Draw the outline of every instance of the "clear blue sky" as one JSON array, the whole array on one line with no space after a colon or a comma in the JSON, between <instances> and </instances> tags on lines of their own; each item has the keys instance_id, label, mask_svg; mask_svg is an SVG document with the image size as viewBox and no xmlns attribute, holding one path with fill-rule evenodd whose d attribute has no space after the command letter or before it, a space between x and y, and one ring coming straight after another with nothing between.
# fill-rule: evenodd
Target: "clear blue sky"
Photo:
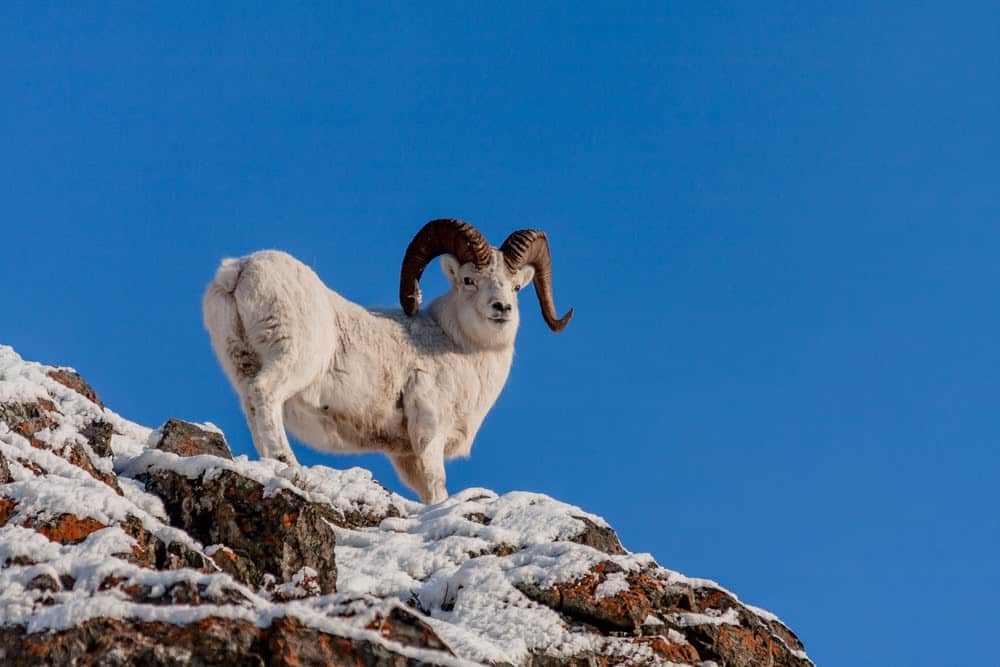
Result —
<instances>
[{"instance_id":1,"label":"clear blue sky","mask_svg":"<svg viewBox=\"0 0 1000 667\"><path fill-rule=\"evenodd\" d=\"M153 427L171 416L218 423L239 453L252 453L239 405L213 358L200 318L200 294L220 258L268 247L284 248L312 264L330 285L363 304L394 304L402 249L423 221L444 216L467 218L498 244L515 227L544 227L553 242L557 306L577 308L574 322L559 337L548 333L528 294L512 379L480 432L471 460L449 465L449 486L543 491L608 517L631 550L650 551L666 567L712 578L787 620L820 665L995 663L998 531L998 286L1000 282L1000 15L994 3L757 3L738 9L730 3L526 4L401 4L380 8L212 2L110 11L75 2L70 10L6 3L0 11L0 182L2 340L29 358L77 366L114 410ZM322 457L298 447L303 462L367 466L392 489L402 489L382 457ZM424 291L437 293L445 284L434 267Z\"/></svg>"}]
</instances>

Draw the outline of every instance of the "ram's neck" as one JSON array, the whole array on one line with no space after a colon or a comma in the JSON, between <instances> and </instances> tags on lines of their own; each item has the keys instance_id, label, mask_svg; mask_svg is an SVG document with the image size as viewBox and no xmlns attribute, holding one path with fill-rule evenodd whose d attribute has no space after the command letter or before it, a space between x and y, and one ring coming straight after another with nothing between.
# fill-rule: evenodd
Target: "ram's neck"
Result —
<instances>
[{"instance_id":1,"label":"ram's neck","mask_svg":"<svg viewBox=\"0 0 1000 667\"><path fill-rule=\"evenodd\" d=\"M513 341L481 340L474 337L472 333L463 328L458 312L461 305L457 299L449 292L435 299L428 307L428 313L437 323L448 337L461 349L468 352L487 353L495 354L502 363L504 359L509 366L513 356Z\"/></svg>"},{"instance_id":2,"label":"ram's neck","mask_svg":"<svg viewBox=\"0 0 1000 667\"><path fill-rule=\"evenodd\" d=\"M460 349L472 351L477 348L462 329L457 312L457 301L450 292L433 300L428 308L429 315L434 319L444 332Z\"/></svg>"}]
</instances>

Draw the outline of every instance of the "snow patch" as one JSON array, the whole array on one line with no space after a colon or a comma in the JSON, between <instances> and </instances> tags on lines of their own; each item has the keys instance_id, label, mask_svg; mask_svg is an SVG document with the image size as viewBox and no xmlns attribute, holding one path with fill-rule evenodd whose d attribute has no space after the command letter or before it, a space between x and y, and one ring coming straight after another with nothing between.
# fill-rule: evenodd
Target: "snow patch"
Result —
<instances>
[{"instance_id":1,"label":"snow patch","mask_svg":"<svg viewBox=\"0 0 1000 667\"><path fill-rule=\"evenodd\" d=\"M598 600L616 595L619 593L629 590L630 586L624 574L616 572L611 574L595 588L594 597Z\"/></svg>"}]
</instances>

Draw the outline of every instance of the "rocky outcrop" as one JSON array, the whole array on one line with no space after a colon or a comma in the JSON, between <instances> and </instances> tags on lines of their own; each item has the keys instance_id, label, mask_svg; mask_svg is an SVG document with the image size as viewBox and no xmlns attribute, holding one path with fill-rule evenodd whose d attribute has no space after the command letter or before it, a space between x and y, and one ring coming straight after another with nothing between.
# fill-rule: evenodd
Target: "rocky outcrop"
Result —
<instances>
[{"instance_id":1,"label":"rocky outcrop","mask_svg":"<svg viewBox=\"0 0 1000 667\"><path fill-rule=\"evenodd\" d=\"M795 635L772 614L744 604L718 584L663 569L649 555L628 553L603 519L539 494L466 490L431 508L390 493L362 469L290 468L278 462L234 457L217 428L171 419L155 432L123 419L103 405L92 388L72 370L24 362L9 347L0 349L0 664L156 665L203 664L351 665L466 664L525 665L812 665Z\"/></svg>"},{"instance_id":2,"label":"rocky outcrop","mask_svg":"<svg viewBox=\"0 0 1000 667\"><path fill-rule=\"evenodd\" d=\"M291 582L296 574L305 568L314 570L319 593L333 593L336 589L335 538L333 528L339 517L328 505L308 501L290 490L282 489L270 494L263 484L226 469L210 477L206 475L191 478L162 466L136 476L148 491L160 497L172 525L182 529L202 544L219 546L210 553L219 567L243 583L256 588ZM154 446L168 451L172 448L164 429L164 437ZM184 456L197 454L190 435ZM218 446L206 444L206 450L213 451ZM226 446L225 458L232 459ZM195 429L194 425L185 425L188 430Z\"/></svg>"},{"instance_id":3,"label":"rocky outcrop","mask_svg":"<svg viewBox=\"0 0 1000 667\"><path fill-rule=\"evenodd\" d=\"M55 633L26 634L23 627L0 628L0 660L6 665L34 665L43 664L104 667L134 665L148 666L227 665L418 665L424 663L415 658L399 654L376 642L337 636L308 627L294 617L280 618L264 629L244 621L210 617L187 625L108 619L94 619Z\"/></svg>"},{"instance_id":4,"label":"rocky outcrop","mask_svg":"<svg viewBox=\"0 0 1000 667\"><path fill-rule=\"evenodd\" d=\"M159 431L159 436L154 446L157 449L183 456L210 455L232 460L232 455L222 433L213 431L176 419L169 419Z\"/></svg>"}]
</instances>

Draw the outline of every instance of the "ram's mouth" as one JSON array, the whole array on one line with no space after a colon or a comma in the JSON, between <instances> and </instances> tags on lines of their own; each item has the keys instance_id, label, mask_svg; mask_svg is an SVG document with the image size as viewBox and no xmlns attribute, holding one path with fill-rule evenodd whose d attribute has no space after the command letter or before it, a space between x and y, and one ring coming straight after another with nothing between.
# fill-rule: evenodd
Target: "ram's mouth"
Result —
<instances>
[{"instance_id":1,"label":"ram's mouth","mask_svg":"<svg viewBox=\"0 0 1000 667\"><path fill-rule=\"evenodd\" d=\"M508 318L491 318L493 317L487 319L491 320L490 321L498 325L502 325L507 323L511 320Z\"/></svg>"}]
</instances>

